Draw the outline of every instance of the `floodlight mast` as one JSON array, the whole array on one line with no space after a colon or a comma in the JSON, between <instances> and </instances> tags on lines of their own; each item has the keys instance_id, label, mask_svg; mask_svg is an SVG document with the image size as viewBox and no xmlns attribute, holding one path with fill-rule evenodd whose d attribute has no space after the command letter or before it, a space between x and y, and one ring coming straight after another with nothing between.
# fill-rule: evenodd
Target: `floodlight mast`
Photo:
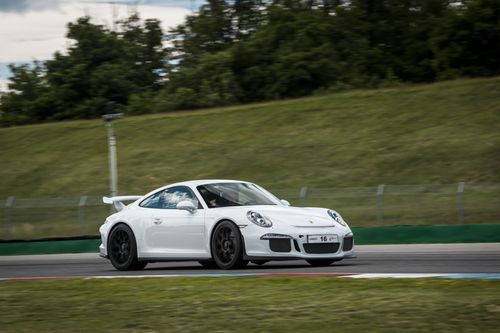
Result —
<instances>
[{"instance_id":1,"label":"floodlight mast","mask_svg":"<svg viewBox=\"0 0 500 333\"><path fill-rule=\"evenodd\" d=\"M115 120L123 118L123 113L115 113L113 114L105 114L101 117L106 123L108 139L109 157L110 186L110 193L111 197L117 196L118 192L118 178L117 167L116 144L116 139L114 135L113 124L111 123Z\"/></svg>"}]
</instances>

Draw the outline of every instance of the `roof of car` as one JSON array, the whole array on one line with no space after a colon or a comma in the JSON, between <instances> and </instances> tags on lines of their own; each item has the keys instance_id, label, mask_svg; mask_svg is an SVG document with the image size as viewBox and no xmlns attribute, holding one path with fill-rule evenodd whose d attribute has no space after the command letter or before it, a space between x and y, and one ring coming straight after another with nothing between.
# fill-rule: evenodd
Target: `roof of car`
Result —
<instances>
[{"instance_id":1,"label":"roof of car","mask_svg":"<svg viewBox=\"0 0 500 333\"><path fill-rule=\"evenodd\" d=\"M218 183L249 183L246 181L235 180L223 179L204 179L202 180L196 180L184 181L170 184L162 186L162 187L154 189L154 190L144 195L143 197L147 197L159 191L175 186L186 186L195 187L200 185Z\"/></svg>"},{"instance_id":2,"label":"roof of car","mask_svg":"<svg viewBox=\"0 0 500 333\"><path fill-rule=\"evenodd\" d=\"M246 181L237 180L223 179L204 179L200 180L194 180L184 181L167 185L165 186L176 186L180 185L195 186L206 184L221 183L249 183Z\"/></svg>"}]
</instances>

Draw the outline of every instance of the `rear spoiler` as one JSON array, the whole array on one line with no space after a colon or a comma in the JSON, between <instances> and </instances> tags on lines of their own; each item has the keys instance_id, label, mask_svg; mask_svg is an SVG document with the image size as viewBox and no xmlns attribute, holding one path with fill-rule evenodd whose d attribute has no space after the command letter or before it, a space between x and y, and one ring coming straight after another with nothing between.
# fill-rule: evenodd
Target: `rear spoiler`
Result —
<instances>
[{"instance_id":1,"label":"rear spoiler","mask_svg":"<svg viewBox=\"0 0 500 333\"><path fill-rule=\"evenodd\" d=\"M113 197L103 197L103 202L107 204L113 204L116 210L119 211L123 210L126 206L121 202L124 201L134 201L139 199L143 196L117 196Z\"/></svg>"}]
</instances>

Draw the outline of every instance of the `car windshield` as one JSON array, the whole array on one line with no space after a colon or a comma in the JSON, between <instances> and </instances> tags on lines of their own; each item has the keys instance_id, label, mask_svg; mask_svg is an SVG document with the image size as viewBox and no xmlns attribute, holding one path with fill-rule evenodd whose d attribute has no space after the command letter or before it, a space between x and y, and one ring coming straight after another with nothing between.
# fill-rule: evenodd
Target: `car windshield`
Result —
<instances>
[{"instance_id":1,"label":"car windshield","mask_svg":"<svg viewBox=\"0 0 500 333\"><path fill-rule=\"evenodd\" d=\"M265 193L256 186L248 183L215 183L213 184L209 184L197 186L197 188L202 197L209 208L236 206L263 205L277 205L277 203Z\"/></svg>"}]
</instances>

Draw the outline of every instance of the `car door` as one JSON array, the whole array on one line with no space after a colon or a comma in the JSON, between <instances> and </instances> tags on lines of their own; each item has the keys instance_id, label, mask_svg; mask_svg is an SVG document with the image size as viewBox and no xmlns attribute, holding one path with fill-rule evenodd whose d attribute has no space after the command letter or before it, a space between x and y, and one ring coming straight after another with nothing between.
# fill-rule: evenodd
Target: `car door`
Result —
<instances>
[{"instance_id":1,"label":"car door","mask_svg":"<svg viewBox=\"0 0 500 333\"><path fill-rule=\"evenodd\" d=\"M144 228L144 240L149 257L180 258L200 258L207 257L209 254L205 238L205 211L199 203L198 199L190 188L186 186L175 186L159 192L152 196L150 200L145 200L143 207L149 209L145 209L143 224ZM198 209L193 213L183 210L176 209L178 202L188 200L193 202Z\"/></svg>"}]
</instances>

